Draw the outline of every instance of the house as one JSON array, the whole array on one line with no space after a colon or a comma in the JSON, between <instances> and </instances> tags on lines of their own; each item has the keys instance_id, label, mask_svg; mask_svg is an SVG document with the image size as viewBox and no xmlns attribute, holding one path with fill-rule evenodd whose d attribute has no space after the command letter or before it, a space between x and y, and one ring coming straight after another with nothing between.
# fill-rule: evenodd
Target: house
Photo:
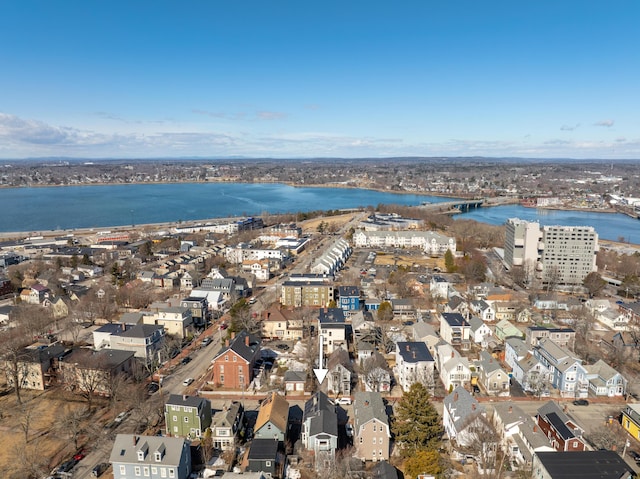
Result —
<instances>
[{"instance_id":1,"label":"house","mask_svg":"<svg viewBox=\"0 0 640 479\"><path fill-rule=\"evenodd\" d=\"M588 449L586 442L582 436L584 430L578 425L576 421L568 416L555 401L549 401L538 409L536 416L536 421L538 425L549 440L551 445L556 451L563 452L583 451Z\"/></svg>"},{"instance_id":2,"label":"house","mask_svg":"<svg viewBox=\"0 0 640 479\"><path fill-rule=\"evenodd\" d=\"M463 386L457 386L453 391L444 398L443 403L444 407L443 412L443 425L448 438L462 448L471 446L475 439L476 430L483 423L483 419L486 418L486 410Z\"/></svg>"},{"instance_id":3,"label":"house","mask_svg":"<svg viewBox=\"0 0 640 479\"><path fill-rule=\"evenodd\" d=\"M183 291L190 291L194 286L194 277L187 271L185 271L182 275L180 279L180 289Z\"/></svg>"},{"instance_id":4,"label":"house","mask_svg":"<svg viewBox=\"0 0 640 479\"><path fill-rule=\"evenodd\" d=\"M14 354L9 352L2 359L2 368L5 372L8 386L13 386L17 380L22 388L27 389L44 390L54 384L57 379L58 358L65 353L65 347L59 343L55 343L48 346L33 348L25 348L18 351Z\"/></svg>"},{"instance_id":5,"label":"house","mask_svg":"<svg viewBox=\"0 0 640 479\"><path fill-rule=\"evenodd\" d=\"M470 330L470 326L469 324L460 313L440 313L440 337L445 341L452 345L458 345L464 349L468 349L469 345Z\"/></svg>"},{"instance_id":6,"label":"house","mask_svg":"<svg viewBox=\"0 0 640 479\"><path fill-rule=\"evenodd\" d=\"M58 362L58 381L68 388L78 390L86 394L106 396L111 396L118 377L128 377L134 371L134 353L130 351L107 349L95 351L88 349L81 348L73 350L68 354L60 355Z\"/></svg>"},{"instance_id":7,"label":"house","mask_svg":"<svg viewBox=\"0 0 640 479\"><path fill-rule=\"evenodd\" d=\"M470 339L473 343L481 345L485 349L488 343L488 338L492 336L492 331L486 323L481 319L477 317L473 316L469 319L470 331Z\"/></svg>"},{"instance_id":8,"label":"house","mask_svg":"<svg viewBox=\"0 0 640 479\"><path fill-rule=\"evenodd\" d=\"M362 310L356 312L350 316L351 322L351 327L356 341L361 339L365 336L371 335L376 329L375 323L373 315L370 311Z\"/></svg>"},{"instance_id":9,"label":"house","mask_svg":"<svg viewBox=\"0 0 640 479\"><path fill-rule=\"evenodd\" d=\"M273 392L263 401L260 407L254 428L254 437L258 439L275 439L282 442L286 441L288 430L288 424L289 404L283 396Z\"/></svg>"},{"instance_id":10,"label":"house","mask_svg":"<svg viewBox=\"0 0 640 479\"><path fill-rule=\"evenodd\" d=\"M212 422L212 417L211 402L207 399L195 396L179 395L171 394L165 404L164 412L166 432L168 436L178 436L187 437L193 439L201 437Z\"/></svg>"},{"instance_id":11,"label":"house","mask_svg":"<svg viewBox=\"0 0 640 479\"><path fill-rule=\"evenodd\" d=\"M495 396L510 396L510 378L507 372L501 366L499 360L495 358L487 351L481 351L479 360L477 362L477 369L479 373L479 380L488 395Z\"/></svg>"},{"instance_id":12,"label":"house","mask_svg":"<svg viewBox=\"0 0 640 479\"><path fill-rule=\"evenodd\" d=\"M258 358L260 357L260 340L255 336L245 331L241 331L239 334L231 333L231 340L227 339L218 354L213 358L212 363L211 381L221 387L239 390L244 390L248 388L254 377L254 367Z\"/></svg>"},{"instance_id":13,"label":"house","mask_svg":"<svg viewBox=\"0 0 640 479\"><path fill-rule=\"evenodd\" d=\"M246 471L263 473L268 478L276 479L282 477L282 471L284 464L284 455L280 450L278 441L273 439L254 439L251 443L247 456L247 464Z\"/></svg>"},{"instance_id":14,"label":"house","mask_svg":"<svg viewBox=\"0 0 640 479\"><path fill-rule=\"evenodd\" d=\"M582 364L582 360L576 357L572 352L565 348L562 348L550 339L541 339L533 349L533 354L549 371L549 381L552 386L560 391L560 394L564 397L584 398L588 396L589 387L589 383L587 379L587 372Z\"/></svg>"},{"instance_id":15,"label":"house","mask_svg":"<svg viewBox=\"0 0 640 479\"><path fill-rule=\"evenodd\" d=\"M284 376L284 382L285 390L286 394L304 393L307 377L307 373L304 371L300 371L286 370Z\"/></svg>"},{"instance_id":16,"label":"house","mask_svg":"<svg viewBox=\"0 0 640 479\"><path fill-rule=\"evenodd\" d=\"M315 460L315 467L317 471L329 469L333 465L335 458L335 452L338 447L338 419L335 406L323 392L319 391L306 401L304 406L302 428L302 443L307 450L313 451Z\"/></svg>"},{"instance_id":17,"label":"house","mask_svg":"<svg viewBox=\"0 0 640 479\"><path fill-rule=\"evenodd\" d=\"M212 443L215 448L227 451L235 449L236 442L236 438L241 431L244 420L244 410L242 404L237 401L232 401L230 405L225 407L221 410L214 413L212 417L210 426Z\"/></svg>"},{"instance_id":18,"label":"house","mask_svg":"<svg viewBox=\"0 0 640 479\"><path fill-rule=\"evenodd\" d=\"M50 289L43 285L39 283L34 283L28 291L28 295L25 300L30 304L41 304L44 300L50 293ZM22 298L22 293L20 298Z\"/></svg>"},{"instance_id":19,"label":"house","mask_svg":"<svg viewBox=\"0 0 640 479\"><path fill-rule=\"evenodd\" d=\"M326 380L321 384L321 389L328 394L339 396L351 396L351 389L352 377L356 376L349 355L348 351L341 347L334 350L328 358L326 367L327 371Z\"/></svg>"},{"instance_id":20,"label":"house","mask_svg":"<svg viewBox=\"0 0 640 479\"><path fill-rule=\"evenodd\" d=\"M417 321L410 327L412 328L411 335L413 341L417 341L424 342L431 353L435 358L435 346L442 340L431 324L421 321Z\"/></svg>"},{"instance_id":21,"label":"house","mask_svg":"<svg viewBox=\"0 0 640 479\"><path fill-rule=\"evenodd\" d=\"M542 339L548 338L552 340L561 347L567 347L571 349L573 348L575 341L575 330L568 328L550 328L539 326L528 326L525 331L525 340L528 346L532 348L533 346L537 345L539 340Z\"/></svg>"},{"instance_id":22,"label":"house","mask_svg":"<svg viewBox=\"0 0 640 479\"><path fill-rule=\"evenodd\" d=\"M345 320L344 311L340 308L324 308L319 310L318 321L318 333L323 336L323 348L326 354L331 354L336 348L341 347L348 348L347 327Z\"/></svg>"},{"instance_id":23,"label":"house","mask_svg":"<svg viewBox=\"0 0 640 479\"><path fill-rule=\"evenodd\" d=\"M523 339L516 337L510 337L505 342L505 351L504 360L506 365L514 371L517 367L517 363L530 354L532 350L526 344Z\"/></svg>"},{"instance_id":24,"label":"house","mask_svg":"<svg viewBox=\"0 0 640 479\"><path fill-rule=\"evenodd\" d=\"M640 404L634 403L628 403L622 411L621 425L631 436L637 440L640 439Z\"/></svg>"},{"instance_id":25,"label":"house","mask_svg":"<svg viewBox=\"0 0 640 479\"><path fill-rule=\"evenodd\" d=\"M107 347L111 349L116 349L134 352L135 357L147 364L150 364L157 360L157 353L162 348L165 339L164 330L162 326L144 324L131 326L122 322L120 330L109 335L109 343Z\"/></svg>"},{"instance_id":26,"label":"house","mask_svg":"<svg viewBox=\"0 0 640 479\"><path fill-rule=\"evenodd\" d=\"M280 259L266 258L264 259L246 259L242 261L242 270L250 273L254 275L257 281L261 281L263 282L268 281L271 276L271 271L279 269L282 262Z\"/></svg>"},{"instance_id":27,"label":"house","mask_svg":"<svg viewBox=\"0 0 640 479\"><path fill-rule=\"evenodd\" d=\"M347 316L351 314L360 310L360 289L356 286L338 286L339 305L341 309L342 308Z\"/></svg>"},{"instance_id":28,"label":"house","mask_svg":"<svg viewBox=\"0 0 640 479\"><path fill-rule=\"evenodd\" d=\"M375 336L371 335L367 339L358 341L356 344L356 360L357 364L361 365L377 351Z\"/></svg>"},{"instance_id":29,"label":"house","mask_svg":"<svg viewBox=\"0 0 640 479\"><path fill-rule=\"evenodd\" d=\"M469 361L466 357L462 357L459 352L448 343L442 342L436 346L437 368L446 391L451 391L458 386L469 386L471 379L471 369Z\"/></svg>"},{"instance_id":30,"label":"house","mask_svg":"<svg viewBox=\"0 0 640 479\"><path fill-rule=\"evenodd\" d=\"M427 390L432 390L434 385L433 375L434 367L434 360L425 343L421 342L408 342L400 341L396 343L394 372L397 380L397 384L405 391L408 391L413 383L419 382L426 386Z\"/></svg>"},{"instance_id":31,"label":"house","mask_svg":"<svg viewBox=\"0 0 640 479\"><path fill-rule=\"evenodd\" d=\"M262 312L262 318L261 325L263 338L292 341L301 340L303 337L304 325L302 317L297 315L294 311L275 306L272 306Z\"/></svg>"},{"instance_id":32,"label":"house","mask_svg":"<svg viewBox=\"0 0 640 479\"><path fill-rule=\"evenodd\" d=\"M52 317L56 320L66 318L69 314L69 308L61 296L48 295L42 302L42 306L51 310Z\"/></svg>"},{"instance_id":33,"label":"house","mask_svg":"<svg viewBox=\"0 0 640 479\"><path fill-rule=\"evenodd\" d=\"M391 391L391 385L392 377L387 363L384 357L377 351L361 364L361 372L360 377L363 383L365 391L384 393Z\"/></svg>"},{"instance_id":34,"label":"house","mask_svg":"<svg viewBox=\"0 0 640 479\"><path fill-rule=\"evenodd\" d=\"M162 436L145 436L126 434L118 434L114 441L110 457L110 462L113 467L113 479L128 479L134 477L147 477L151 479L164 479L168 478L183 479L188 479L192 469L190 442L184 438L178 438Z\"/></svg>"},{"instance_id":35,"label":"house","mask_svg":"<svg viewBox=\"0 0 640 479\"><path fill-rule=\"evenodd\" d=\"M506 341L506 339L513 337L517 337L521 338L524 336L521 331L508 320L504 319L496 323L495 329L494 333L495 337L501 341Z\"/></svg>"},{"instance_id":36,"label":"house","mask_svg":"<svg viewBox=\"0 0 640 479\"><path fill-rule=\"evenodd\" d=\"M207 298L189 297L180 300L180 307L189 309L191 312L191 316L195 327L202 327L207 324L209 317Z\"/></svg>"},{"instance_id":37,"label":"house","mask_svg":"<svg viewBox=\"0 0 640 479\"><path fill-rule=\"evenodd\" d=\"M586 377L589 382L589 389L594 396L622 397L626 394L627 386L627 380L616 370L600 359L595 364L583 366L587 372Z\"/></svg>"},{"instance_id":38,"label":"house","mask_svg":"<svg viewBox=\"0 0 640 479\"><path fill-rule=\"evenodd\" d=\"M354 400L354 440L355 450L354 457L357 457L364 461L388 461L390 454L390 430L389 421L381 394L377 392L356 392Z\"/></svg>"},{"instance_id":39,"label":"house","mask_svg":"<svg viewBox=\"0 0 640 479\"><path fill-rule=\"evenodd\" d=\"M475 300L470 302L470 309L472 313L480 317L483 321L488 322L493 322L496 318L496 314L495 310L492 305L483 300Z\"/></svg>"},{"instance_id":40,"label":"house","mask_svg":"<svg viewBox=\"0 0 640 479\"><path fill-rule=\"evenodd\" d=\"M155 313L143 316L143 324L154 324L163 327L166 334L182 339L195 331L191 310L188 307L167 307L156 310Z\"/></svg>"},{"instance_id":41,"label":"house","mask_svg":"<svg viewBox=\"0 0 640 479\"><path fill-rule=\"evenodd\" d=\"M606 327L615 331L626 331L630 329L629 325L630 317L621 312L619 309L609 308L601 312L596 313L595 316L596 320L606 326Z\"/></svg>"},{"instance_id":42,"label":"house","mask_svg":"<svg viewBox=\"0 0 640 479\"><path fill-rule=\"evenodd\" d=\"M465 299L459 295L455 294L450 297L448 302L444 306L445 312L452 313L459 313L463 315L463 317L468 318L469 316L469 305Z\"/></svg>"},{"instance_id":43,"label":"house","mask_svg":"<svg viewBox=\"0 0 640 479\"><path fill-rule=\"evenodd\" d=\"M539 452L534 457L532 468L536 479L568 479L578 477L582 479L630 479L637 476L635 472L616 451L603 450L595 451L581 451L570 454L559 454L552 452Z\"/></svg>"},{"instance_id":44,"label":"house","mask_svg":"<svg viewBox=\"0 0 640 479\"><path fill-rule=\"evenodd\" d=\"M537 358L531 354L527 354L524 358L516 362L512 370L512 376L515 381L519 383L524 391L532 392L536 396L540 396L549 392L549 369Z\"/></svg>"},{"instance_id":45,"label":"house","mask_svg":"<svg viewBox=\"0 0 640 479\"><path fill-rule=\"evenodd\" d=\"M437 299L443 300L447 300L449 296L449 289L451 286L450 282L441 276L435 275L431 277L430 284L430 294L432 298Z\"/></svg>"},{"instance_id":46,"label":"house","mask_svg":"<svg viewBox=\"0 0 640 479\"><path fill-rule=\"evenodd\" d=\"M415 319L416 315L415 307L411 299L393 298L391 301L393 315L394 319L405 320L411 319Z\"/></svg>"}]
</instances>

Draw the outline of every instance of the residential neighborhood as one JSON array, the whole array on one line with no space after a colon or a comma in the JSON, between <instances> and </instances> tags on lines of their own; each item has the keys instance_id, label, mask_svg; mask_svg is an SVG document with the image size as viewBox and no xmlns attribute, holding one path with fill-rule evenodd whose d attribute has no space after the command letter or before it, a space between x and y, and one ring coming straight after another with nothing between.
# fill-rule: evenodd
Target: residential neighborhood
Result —
<instances>
[{"instance_id":1,"label":"residential neighborhood","mask_svg":"<svg viewBox=\"0 0 640 479\"><path fill-rule=\"evenodd\" d=\"M621 298L617 288L600 277L596 258L601 250L595 231L570 227L542 228L515 219L507 224L504 241L494 247L460 251L460 236L429 230L422 220L398 214L358 212L337 216L332 228L248 219L195 228L186 226L147 236L117 236L111 249L102 249L110 235L94 235L71 266L52 267L69 246L60 240L38 241L39 257L15 242L0 244L2 251L23 256L3 272L2 284L12 293L3 306L2 383L15 410L3 409L3 417L31 423L37 402L63 398L59 416L75 424L70 440L57 443L54 455L31 466L43 477L83 477L94 469L107 477L187 478L257 474L270 479L321 477L328 471L350 471L360 479L407 474L421 466L419 477L552 477L562 461L548 455L584 454L586 463L601 455L623 478L636 472L636 461L627 451L640 451L639 371L630 358L640 358L640 307L635 298ZM14 441L28 450L46 439L37 426L24 426ZM408 410L424 410L424 431L413 437L406 427ZM554 261L567 262L566 246L577 255L575 268L557 271ZM586 286L595 273L602 282L595 293ZM417 459L435 452L437 459L416 464ZM92 268L86 274L79 269L78 258ZM598 410L596 426L586 412ZM528 264L536 265L525 275L521 270ZM93 435L90 423L105 434Z\"/></svg>"}]
</instances>

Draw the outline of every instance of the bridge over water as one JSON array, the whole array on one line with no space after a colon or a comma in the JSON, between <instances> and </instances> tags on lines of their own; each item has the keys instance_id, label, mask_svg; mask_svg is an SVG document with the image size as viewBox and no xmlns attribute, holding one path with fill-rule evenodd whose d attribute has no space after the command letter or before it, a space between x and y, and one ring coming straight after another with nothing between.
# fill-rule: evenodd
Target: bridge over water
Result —
<instances>
[{"instance_id":1,"label":"bridge over water","mask_svg":"<svg viewBox=\"0 0 640 479\"><path fill-rule=\"evenodd\" d=\"M520 201L516 198L510 197L497 197L495 198L488 198L466 199L454 200L446 202L436 203L425 203L420 207L433 211L448 214L452 214L466 212L472 209L476 209L482 207L488 207L512 204L516 204Z\"/></svg>"}]
</instances>

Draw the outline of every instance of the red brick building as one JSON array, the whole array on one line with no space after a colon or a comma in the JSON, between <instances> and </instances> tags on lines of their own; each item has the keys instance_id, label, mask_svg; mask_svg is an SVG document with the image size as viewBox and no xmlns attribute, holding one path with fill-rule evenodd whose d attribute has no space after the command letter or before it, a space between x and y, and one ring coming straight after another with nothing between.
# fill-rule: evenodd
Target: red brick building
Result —
<instances>
[{"instance_id":1,"label":"red brick building","mask_svg":"<svg viewBox=\"0 0 640 479\"><path fill-rule=\"evenodd\" d=\"M233 332L230 340L226 340L225 344L217 355L212 359L212 379L213 383L221 387L241 390L247 388L253 379L253 371L255 363L260 356L260 349L261 343L259 338L244 331L235 335Z\"/></svg>"}]
</instances>

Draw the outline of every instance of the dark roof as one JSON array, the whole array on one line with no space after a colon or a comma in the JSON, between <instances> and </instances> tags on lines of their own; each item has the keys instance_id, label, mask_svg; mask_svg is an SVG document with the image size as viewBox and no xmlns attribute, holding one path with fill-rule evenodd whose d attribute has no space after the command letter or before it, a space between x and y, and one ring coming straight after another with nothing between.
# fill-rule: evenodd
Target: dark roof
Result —
<instances>
[{"instance_id":1,"label":"dark roof","mask_svg":"<svg viewBox=\"0 0 640 479\"><path fill-rule=\"evenodd\" d=\"M119 333L112 333L115 335L125 337L130 337L145 338L153 336L157 330L161 330L165 329L161 326L148 324L138 324L133 326L127 326L125 330Z\"/></svg>"},{"instance_id":2,"label":"dark roof","mask_svg":"<svg viewBox=\"0 0 640 479\"><path fill-rule=\"evenodd\" d=\"M551 423L561 437L566 440L576 437L573 433L566 425L556 413L551 412L546 415L547 420Z\"/></svg>"},{"instance_id":3,"label":"dark roof","mask_svg":"<svg viewBox=\"0 0 640 479\"><path fill-rule=\"evenodd\" d=\"M95 332L104 333L108 333L113 334L120 333L122 329L122 324L118 323L108 323L95 330Z\"/></svg>"},{"instance_id":4,"label":"dark roof","mask_svg":"<svg viewBox=\"0 0 640 479\"><path fill-rule=\"evenodd\" d=\"M450 326L455 327L469 326L468 322L464 318L460 313L441 313L443 318Z\"/></svg>"},{"instance_id":5,"label":"dark roof","mask_svg":"<svg viewBox=\"0 0 640 479\"><path fill-rule=\"evenodd\" d=\"M424 342L398 342L397 345L399 353L405 362L435 361Z\"/></svg>"},{"instance_id":6,"label":"dark roof","mask_svg":"<svg viewBox=\"0 0 640 479\"><path fill-rule=\"evenodd\" d=\"M207 407L211 410L211 404L208 399L202 398L195 396L179 395L173 394L169 396L169 397L165 405L173 405L194 407L199 410L203 409Z\"/></svg>"},{"instance_id":7,"label":"dark roof","mask_svg":"<svg viewBox=\"0 0 640 479\"><path fill-rule=\"evenodd\" d=\"M359 297L360 293L359 288L356 286L339 286L338 288L339 296L341 297L350 296L354 296Z\"/></svg>"},{"instance_id":8,"label":"dark roof","mask_svg":"<svg viewBox=\"0 0 640 479\"><path fill-rule=\"evenodd\" d=\"M327 395L321 391L317 391L310 399L305 402L304 409L304 418L310 417L318 414L321 410L330 411L335 411L335 407L330 401Z\"/></svg>"},{"instance_id":9,"label":"dark roof","mask_svg":"<svg viewBox=\"0 0 640 479\"><path fill-rule=\"evenodd\" d=\"M396 468L387 461L379 461L373 468L371 474L371 479L398 479L398 472Z\"/></svg>"},{"instance_id":10,"label":"dark roof","mask_svg":"<svg viewBox=\"0 0 640 479\"><path fill-rule=\"evenodd\" d=\"M540 462L546 469L550 477L554 479L619 479L632 477L635 473L615 451L602 450L596 451L576 451L567 453L549 452L540 452L536 453Z\"/></svg>"},{"instance_id":11,"label":"dark roof","mask_svg":"<svg viewBox=\"0 0 640 479\"><path fill-rule=\"evenodd\" d=\"M308 431L309 436L316 436L320 434L325 434L337 437L338 435L338 424L337 415L335 411L320 410L318 414L312 417L310 421L309 432Z\"/></svg>"},{"instance_id":12,"label":"dark roof","mask_svg":"<svg viewBox=\"0 0 640 479\"><path fill-rule=\"evenodd\" d=\"M235 337L229 344L229 346L223 346L216 358L230 349L249 362L255 354L256 350L260 348L260 342L257 337L243 330L235 336ZM249 345L247 346L245 339L248 335L249 339Z\"/></svg>"},{"instance_id":13,"label":"dark roof","mask_svg":"<svg viewBox=\"0 0 640 479\"><path fill-rule=\"evenodd\" d=\"M20 355L21 361L28 362L35 362L44 363L60 356L64 353L66 348L61 343L55 343L48 346L35 349L33 348L25 348Z\"/></svg>"},{"instance_id":14,"label":"dark roof","mask_svg":"<svg viewBox=\"0 0 640 479\"><path fill-rule=\"evenodd\" d=\"M278 441L273 439L253 439L248 455L248 460L264 460L262 459L271 460L275 460L278 450Z\"/></svg>"},{"instance_id":15,"label":"dark roof","mask_svg":"<svg viewBox=\"0 0 640 479\"><path fill-rule=\"evenodd\" d=\"M344 311L340 308L323 308L319 310L319 320L322 325L334 323L344 323L345 321Z\"/></svg>"}]
</instances>

